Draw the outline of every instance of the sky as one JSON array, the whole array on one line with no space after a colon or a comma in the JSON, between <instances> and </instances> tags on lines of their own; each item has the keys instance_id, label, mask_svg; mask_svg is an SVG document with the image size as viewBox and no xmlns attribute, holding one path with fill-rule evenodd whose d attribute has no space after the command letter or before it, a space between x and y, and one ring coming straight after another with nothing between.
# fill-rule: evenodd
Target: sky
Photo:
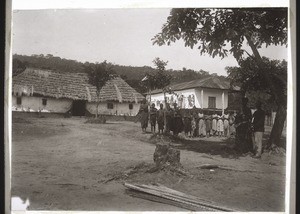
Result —
<instances>
[{"instance_id":1,"label":"sky","mask_svg":"<svg viewBox=\"0 0 300 214\"><path fill-rule=\"evenodd\" d=\"M64 9L50 10L17 10L13 12L13 39L12 50L13 54L21 54L25 55L40 54L50 54L68 59L76 60L82 62L101 62L105 60L115 64L131 66L149 66L154 67L153 60L157 57L168 62L167 69L182 69L183 67L198 71L201 69L213 73L227 76L225 67L230 66L237 66L236 60L230 55L223 59L217 57L213 58L208 55L201 55L196 47L194 50L184 46L183 41L178 41L168 46L163 46L153 45L151 40L155 35L161 31L162 26L166 21L171 9L149 9L78 9L68 10ZM268 46L270 47L260 49L261 55L274 59L287 59L287 48L280 46Z\"/></svg>"}]
</instances>

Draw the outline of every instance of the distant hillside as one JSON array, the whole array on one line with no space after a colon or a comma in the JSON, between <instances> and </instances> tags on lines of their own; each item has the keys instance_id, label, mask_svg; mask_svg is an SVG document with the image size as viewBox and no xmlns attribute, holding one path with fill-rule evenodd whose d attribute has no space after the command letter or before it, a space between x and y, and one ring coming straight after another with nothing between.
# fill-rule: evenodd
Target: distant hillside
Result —
<instances>
[{"instance_id":1,"label":"distant hillside","mask_svg":"<svg viewBox=\"0 0 300 214\"><path fill-rule=\"evenodd\" d=\"M51 55L33 55L29 56L14 54L13 57L13 75L16 75L21 72L27 67L32 67L36 68L56 70L62 72L84 72L84 63L73 60L66 59ZM144 77L146 73L150 73L155 72L154 68L147 66L140 67L117 65L112 65L115 72L122 77L125 81L139 92L144 94L147 89L140 84L140 80ZM166 70L172 77L171 84L183 82L206 77L211 76L208 72L203 70L197 71L192 70L183 68L182 70Z\"/></svg>"}]
</instances>

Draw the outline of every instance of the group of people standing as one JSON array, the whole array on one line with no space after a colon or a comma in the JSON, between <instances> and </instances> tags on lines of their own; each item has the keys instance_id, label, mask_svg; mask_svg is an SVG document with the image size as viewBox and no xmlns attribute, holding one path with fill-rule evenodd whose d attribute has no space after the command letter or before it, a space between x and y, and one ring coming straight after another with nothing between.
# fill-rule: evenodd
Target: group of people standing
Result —
<instances>
[{"instance_id":1,"label":"group of people standing","mask_svg":"<svg viewBox=\"0 0 300 214\"><path fill-rule=\"evenodd\" d=\"M170 133L170 131L172 131L174 135L178 135L183 129L183 123L181 114L180 110L177 106L177 104L174 104L174 108L171 108L169 104L167 102L166 107L165 109L163 105L164 104L160 104L160 108L158 110L155 106L155 104L152 104L149 109L145 99L144 102L141 104L139 112L142 130L145 133L148 126L149 121L151 126L151 131L152 133L156 133L156 123L158 126L158 132L159 134L166 133Z\"/></svg>"},{"instance_id":2,"label":"group of people standing","mask_svg":"<svg viewBox=\"0 0 300 214\"><path fill-rule=\"evenodd\" d=\"M149 108L146 100L141 104L139 112L142 130L145 134L149 121L151 126L151 132L156 134L156 126L159 134L166 133L171 133L176 136L183 131L187 137L209 137L213 136L222 137L226 137L235 136L236 147L241 153L253 152L255 157L260 157L262 152L262 140L264 129L265 112L261 109L261 102L258 102L256 106L257 109L253 115L249 107L247 107L248 99L243 97L241 108L235 112L229 112L225 109L224 113L215 111L206 113L201 109L178 109L176 102L172 109L168 103L166 103L165 109L163 103L158 110L153 103Z\"/></svg>"},{"instance_id":3,"label":"group of people standing","mask_svg":"<svg viewBox=\"0 0 300 214\"><path fill-rule=\"evenodd\" d=\"M195 107L192 109L178 109L176 102L173 109L167 102L165 109L163 104L160 104L160 108L156 110L155 104L152 104L149 110L145 100L141 107L139 112L141 119L141 124L143 132L145 132L149 122L151 126L151 132L154 133L156 132L156 123L158 126L158 133L168 133L172 132L174 136L184 131L184 132L187 137L208 137L213 136L224 137L228 137L235 134L235 129L234 125L235 117L233 113L230 114L225 110L224 114L216 112L209 112L205 114L202 109L196 109Z\"/></svg>"},{"instance_id":4,"label":"group of people standing","mask_svg":"<svg viewBox=\"0 0 300 214\"><path fill-rule=\"evenodd\" d=\"M262 104L259 100L256 104L256 110L253 115L249 107L247 106L248 100L247 98L242 98L242 105L238 112L235 120L236 134L235 140L236 144L236 148L242 153L246 154L250 152L252 153L254 158L260 158L262 153L262 142L264 130L265 116L265 112L262 108Z\"/></svg>"},{"instance_id":5,"label":"group of people standing","mask_svg":"<svg viewBox=\"0 0 300 214\"><path fill-rule=\"evenodd\" d=\"M190 120L193 125L191 133L189 129L185 129L185 131L186 135L191 137L195 136L204 137L216 136L221 137L229 137L235 133L235 129L234 125L235 117L233 113L229 114L227 110L226 109L222 115L222 112L216 112L216 111L204 113L204 112L201 108L198 112L193 109L186 111L184 116L184 120L187 125L188 128Z\"/></svg>"}]
</instances>

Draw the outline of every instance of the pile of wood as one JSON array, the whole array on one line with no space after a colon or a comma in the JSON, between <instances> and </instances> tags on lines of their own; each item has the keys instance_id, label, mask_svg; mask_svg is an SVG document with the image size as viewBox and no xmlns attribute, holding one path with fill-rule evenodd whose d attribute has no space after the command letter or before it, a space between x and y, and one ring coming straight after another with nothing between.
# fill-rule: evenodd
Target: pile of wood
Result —
<instances>
[{"instance_id":1,"label":"pile of wood","mask_svg":"<svg viewBox=\"0 0 300 214\"><path fill-rule=\"evenodd\" d=\"M125 183L124 185L128 188L126 192L130 195L136 197L145 199L156 202L168 204L182 208L192 211L217 211L221 212L228 211L235 211L228 208L221 207L212 202L193 196L183 193L159 184L153 185L141 185Z\"/></svg>"}]
</instances>

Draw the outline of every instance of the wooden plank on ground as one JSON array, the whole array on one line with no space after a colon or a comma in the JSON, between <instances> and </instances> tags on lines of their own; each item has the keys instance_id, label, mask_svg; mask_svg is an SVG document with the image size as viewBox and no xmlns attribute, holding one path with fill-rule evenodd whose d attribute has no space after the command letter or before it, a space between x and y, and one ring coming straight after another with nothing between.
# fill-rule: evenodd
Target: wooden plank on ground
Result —
<instances>
[{"instance_id":1,"label":"wooden plank on ground","mask_svg":"<svg viewBox=\"0 0 300 214\"><path fill-rule=\"evenodd\" d=\"M232 210L227 208L221 207L207 201L202 200L196 197L188 195L183 193L166 187L161 185L160 186L148 185L135 185L127 183L123 184L128 188L137 191L152 195L169 200L175 201L176 203L180 203L186 205L184 206L196 207L201 209L211 209L215 211L234 211Z\"/></svg>"},{"instance_id":2,"label":"wooden plank on ground","mask_svg":"<svg viewBox=\"0 0 300 214\"><path fill-rule=\"evenodd\" d=\"M210 208L202 206L202 207L191 204L183 203L176 201L164 198L154 195L138 191L132 190L127 190L127 193L132 196L156 202L161 203L172 205L178 207L189 210L190 211L208 211L212 212L213 211L217 211L217 210Z\"/></svg>"},{"instance_id":3,"label":"wooden plank on ground","mask_svg":"<svg viewBox=\"0 0 300 214\"><path fill-rule=\"evenodd\" d=\"M180 196L193 199L199 201L197 200L201 201L204 201L209 203L211 202L202 198L197 197L190 195L188 195L182 192L169 188L161 184L157 183L156 185L152 185L154 188L155 186L160 188L160 190L163 190L179 196Z\"/></svg>"},{"instance_id":4,"label":"wooden plank on ground","mask_svg":"<svg viewBox=\"0 0 300 214\"><path fill-rule=\"evenodd\" d=\"M187 205L190 205L199 207L199 206L188 201L183 200L170 196L164 194L158 191L153 190L139 187L135 185L125 183L125 186L129 188L137 191L142 192L153 195L163 198L167 199L180 203Z\"/></svg>"},{"instance_id":5,"label":"wooden plank on ground","mask_svg":"<svg viewBox=\"0 0 300 214\"><path fill-rule=\"evenodd\" d=\"M191 211L209 211L207 210L198 210L198 207L190 206L192 205L187 205L182 203L178 203L174 201L159 197L160 196L157 196L145 193L133 190L128 190L125 192L131 196L140 198L156 202L160 203L167 204L178 207Z\"/></svg>"},{"instance_id":6,"label":"wooden plank on ground","mask_svg":"<svg viewBox=\"0 0 300 214\"><path fill-rule=\"evenodd\" d=\"M164 195L165 195L176 198L176 199L181 200L188 201L186 202L197 204L201 206L211 207L212 208L224 211L232 211L231 209L223 207L221 207L209 201L198 198L194 196L188 195L183 193L166 187L162 185L158 186L150 185L135 185L137 186L146 188L159 191L160 192Z\"/></svg>"}]
</instances>

